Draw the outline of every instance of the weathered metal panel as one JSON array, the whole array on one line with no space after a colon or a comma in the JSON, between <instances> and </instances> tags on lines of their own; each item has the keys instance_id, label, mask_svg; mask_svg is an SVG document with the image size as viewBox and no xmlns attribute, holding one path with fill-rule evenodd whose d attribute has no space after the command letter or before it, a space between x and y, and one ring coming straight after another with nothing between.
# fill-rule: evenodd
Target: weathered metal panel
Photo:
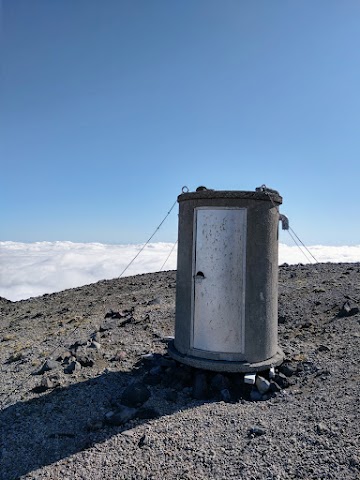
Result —
<instances>
[{"instance_id":1,"label":"weathered metal panel","mask_svg":"<svg viewBox=\"0 0 360 480\"><path fill-rule=\"evenodd\" d=\"M194 228L196 232L194 236L193 269L194 288L192 324L192 348L200 350L223 353L243 353L245 342L244 336L245 328L245 302L246 246L247 208L200 207L195 209Z\"/></svg>"}]
</instances>

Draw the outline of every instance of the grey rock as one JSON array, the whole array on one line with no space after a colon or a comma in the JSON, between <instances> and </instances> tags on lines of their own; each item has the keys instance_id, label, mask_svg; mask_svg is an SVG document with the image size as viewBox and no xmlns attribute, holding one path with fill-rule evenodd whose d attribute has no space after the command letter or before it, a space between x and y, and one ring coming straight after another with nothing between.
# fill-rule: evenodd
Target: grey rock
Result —
<instances>
[{"instance_id":1,"label":"grey rock","mask_svg":"<svg viewBox=\"0 0 360 480\"><path fill-rule=\"evenodd\" d=\"M257 376L256 378L256 382L255 383L258 390L261 395L262 395L268 392L270 388L270 383L268 380L261 376Z\"/></svg>"},{"instance_id":2,"label":"grey rock","mask_svg":"<svg viewBox=\"0 0 360 480\"><path fill-rule=\"evenodd\" d=\"M103 426L103 421L102 419L94 418L88 421L86 426L88 431L96 431L100 430Z\"/></svg>"},{"instance_id":3,"label":"grey rock","mask_svg":"<svg viewBox=\"0 0 360 480\"><path fill-rule=\"evenodd\" d=\"M33 373L33 375L41 375L48 371L59 369L60 365L58 362L51 359L47 359L49 360L46 360L40 369Z\"/></svg>"},{"instance_id":4,"label":"grey rock","mask_svg":"<svg viewBox=\"0 0 360 480\"><path fill-rule=\"evenodd\" d=\"M315 373L319 370L317 366L312 362L308 361L305 361L298 364L298 371L303 372L307 374L310 374Z\"/></svg>"},{"instance_id":5,"label":"grey rock","mask_svg":"<svg viewBox=\"0 0 360 480\"><path fill-rule=\"evenodd\" d=\"M180 366L182 367L176 366L178 367L173 368L170 373L173 375L176 380L177 381L185 385L186 385L190 386L192 382L193 372L194 371L190 368L192 367L184 366Z\"/></svg>"},{"instance_id":6,"label":"grey rock","mask_svg":"<svg viewBox=\"0 0 360 480\"><path fill-rule=\"evenodd\" d=\"M60 386L60 382L58 378L54 377L43 377L41 380L41 386L45 387L47 389L52 389L57 387Z\"/></svg>"},{"instance_id":7,"label":"grey rock","mask_svg":"<svg viewBox=\"0 0 360 480\"><path fill-rule=\"evenodd\" d=\"M227 389L229 388L230 382L228 378L224 375L220 373L217 373L212 379L210 384L212 389L217 392L221 392L222 390Z\"/></svg>"},{"instance_id":8,"label":"grey rock","mask_svg":"<svg viewBox=\"0 0 360 480\"><path fill-rule=\"evenodd\" d=\"M161 299L158 297L155 298L147 302L147 305L151 306L152 305L159 305L161 303Z\"/></svg>"},{"instance_id":9,"label":"grey rock","mask_svg":"<svg viewBox=\"0 0 360 480\"><path fill-rule=\"evenodd\" d=\"M169 358L164 357L160 357L158 361L158 365L165 368L174 367L176 366L176 362L173 360Z\"/></svg>"},{"instance_id":10,"label":"grey rock","mask_svg":"<svg viewBox=\"0 0 360 480\"><path fill-rule=\"evenodd\" d=\"M273 380L271 380L270 383L270 392L274 393L278 393L277 392L281 391L281 387Z\"/></svg>"},{"instance_id":11,"label":"grey rock","mask_svg":"<svg viewBox=\"0 0 360 480\"><path fill-rule=\"evenodd\" d=\"M141 359L146 362L150 362L154 360L156 358L154 354L152 353L149 353L141 355Z\"/></svg>"},{"instance_id":12,"label":"grey rock","mask_svg":"<svg viewBox=\"0 0 360 480\"><path fill-rule=\"evenodd\" d=\"M253 426L255 427L251 427L248 432L248 436L252 437L259 436L266 434L266 430L265 427L261 426Z\"/></svg>"},{"instance_id":13,"label":"grey rock","mask_svg":"<svg viewBox=\"0 0 360 480\"><path fill-rule=\"evenodd\" d=\"M161 366L157 365L157 366L152 367L149 372L151 376L152 375L159 375L162 371L162 370Z\"/></svg>"},{"instance_id":14,"label":"grey rock","mask_svg":"<svg viewBox=\"0 0 360 480\"><path fill-rule=\"evenodd\" d=\"M100 343L101 337L100 332L96 331L98 332L94 332L91 336L91 340L95 341L96 342Z\"/></svg>"},{"instance_id":15,"label":"grey rock","mask_svg":"<svg viewBox=\"0 0 360 480\"><path fill-rule=\"evenodd\" d=\"M72 358L72 353L69 351L67 351L63 353L55 360L62 363L63 364L67 363L66 364L70 363L69 360L71 356Z\"/></svg>"},{"instance_id":16,"label":"grey rock","mask_svg":"<svg viewBox=\"0 0 360 480\"><path fill-rule=\"evenodd\" d=\"M132 428L131 429L122 431L121 434L125 436L130 438L134 438L134 437L136 434L136 429Z\"/></svg>"},{"instance_id":17,"label":"grey rock","mask_svg":"<svg viewBox=\"0 0 360 480\"><path fill-rule=\"evenodd\" d=\"M165 336L161 339L165 342L169 342L173 340L174 340L174 336Z\"/></svg>"},{"instance_id":18,"label":"grey rock","mask_svg":"<svg viewBox=\"0 0 360 480\"><path fill-rule=\"evenodd\" d=\"M305 321L301 326L301 328L305 329L309 329L313 324L312 322L308 320L309 321Z\"/></svg>"},{"instance_id":19,"label":"grey rock","mask_svg":"<svg viewBox=\"0 0 360 480\"><path fill-rule=\"evenodd\" d=\"M243 378L244 383L247 385L251 385L255 384L256 378L256 374L254 373L246 373Z\"/></svg>"},{"instance_id":20,"label":"grey rock","mask_svg":"<svg viewBox=\"0 0 360 480\"><path fill-rule=\"evenodd\" d=\"M156 408L152 407L143 407L139 408L136 414L136 418L141 419L152 419L160 417L160 413Z\"/></svg>"},{"instance_id":21,"label":"grey rock","mask_svg":"<svg viewBox=\"0 0 360 480\"><path fill-rule=\"evenodd\" d=\"M70 346L69 350L71 351L72 355L75 355L78 348L84 346L85 346L89 343L86 341L76 341L75 343Z\"/></svg>"},{"instance_id":22,"label":"grey rock","mask_svg":"<svg viewBox=\"0 0 360 480\"><path fill-rule=\"evenodd\" d=\"M93 359L86 355L77 355L76 358L77 362L79 362L82 367L93 367L95 363L95 362Z\"/></svg>"},{"instance_id":23,"label":"grey rock","mask_svg":"<svg viewBox=\"0 0 360 480\"><path fill-rule=\"evenodd\" d=\"M325 423L321 422L319 422L316 426L316 432L321 435L328 433L330 431L328 427Z\"/></svg>"},{"instance_id":24,"label":"grey rock","mask_svg":"<svg viewBox=\"0 0 360 480\"><path fill-rule=\"evenodd\" d=\"M183 395L186 396L191 396L193 390L192 387L184 387L182 390Z\"/></svg>"},{"instance_id":25,"label":"grey rock","mask_svg":"<svg viewBox=\"0 0 360 480\"><path fill-rule=\"evenodd\" d=\"M198 373L195 377L193 386L192 391L192 395L194 399L203 400L204 400L208 398L208 387L206 377L206 375L202 373Z\"/></svg>"},{"instance_id":26,"label":"grey rock","mask_svg":"<svg viewBox=\"0 0 360 480\"><path fill-rule=\"evenodd\" d=\"M223 389L223 391L222 389L220 393L221 395L221 399L226 402L227 402L227 403L231 401L231 395L228 389Z\"/></svg>"},{"instance_id":27,"label":"grey rock","mask_svg":"<svg viewBox=\"0 0 360 480\"><path fill-rule=\"evenodd\" d=\"M59 363L51 359L49 359L45 362L44 367L45 371L49 371L54 370L58 368L59 368Z\"/></svg>"},{"instance_id":28,"label":"grey rock","mask_svg":"<svg viewBox=\"0 0 360 480\"><path fill-rule=\"evenodd\" d=\"M352 467L357 469L360 470L360 458L354 455L355 456L350 457L349 461L349 465Z\"/></svg>"},{"instance_id":29,"label":"grey rock","mask_svg":"<svg viewBox=\"0 0 360 480\"><path fill-rule=\"evenodd\" d=\"M269 374L268 372L269 378L270 380L274 378L275 376L275 368L273 367L272 366L269 370Z\"/></svg>"},{"instance_id":30,"label":"grey rock","mask_svg":"<svg viewBox=\"0 0 360 480\"><path fill-rule=\"evenodd\" d=\"M110 359L110 361L114 361L118 362L126 360L127 354L126 356L126 352L122 351L117 351L114 356Z\"/></svg>"},{"instance_id":31,"label":"grey rock","mask_svg":"<svg viewBox=\"0 0 360 480\"><path fill-rule=\"evenodd\" d=\"M316 377L320 377L321 380L325 380L328 379L329 376L331 376L331 372L329 370L325 369L321 369L316 373Z\"/></svg>"},{"instance_id":32,"label":"grey rock","mask_svg":"<svg viewBox=\"0 0 360 480\"><path fill-rule=\"evenodd\" d=\"M250 400L253 401L259 401L263 400L262 394L256 389L255 388L251 390L250 395Z\"/></svg>"},{"instance_id":33,"label":"grey rock","mask_svg":"<svg viewBox=\"0 0 360 480\"><path fill-rule=\"evenodd\" d=\"M165 395L165 399L169 401L174 403L177 402L178 398L178 394L176 390L168 390Z\"/></svg>"},{"instance_id":34,"label":"grey rock","mask_svg":"<svg viewBox=\"0 0 360 480\"><path fill-rule=\"evenodd\" d=\"M53 385L52 381L48 378L47 377L43 377L41 380L40 385L41 388L42 386L44 390L51 389Z\"/></svg>"},{"instance_id":35,"label":"grey rock","mask_svg":"<svg viewBox=\"0 0 360 480\"><path fill-rule=\"evenodd\" d=\"M71 374L77 371L81 370L81 368L82 368L80 363L76 361L72 361L69 365L64 368L64 373L67 374Z\"/></svg>"},{"instance_id":36,"label":"grey rock","mask_svg":"<svg viewBox=\"0 0 360 480\"><path fill-rule=\"evenodd\" d=\"M281 365L280 365L278 369L280 373L284 374L286 377L290 377L296 373L297 369L296 365L293 364L289 362L285 362Z\"/></svg>"},{"instance_id":37,"label":"grey rock","mask_svg":"<svg viewBox=\"0 0 360 480\"><path fill-rule=\"evenodd\" d=\"M124 317L125 315L121 313L116 311L110 310L110 311L106 313L104 317L105 319L109 318L114 319L120 319ZM101 329L100 330L101 332Z\"/></svg>"},{"instance_id":38,"label":"grey rock","mask_svg":"<svg viewBox=\"0 0 360 480\"><path fill-rule=\"evenodd\" d=\"M151 385L153 386L158 385L160 384L162 380L162 376L160 374L154 375L156 374L149 374L151 373L147 374L143 377L143 382L147 385Z\"/></svg>"},{"instance_id":39,"label":"grey rock","mask_svg":"<svg viewBox=\"0 0 360 480\"><path fill-rule=\"evenodd\" d=\"M135 383L129 385L124 391L121 398L122 403L127 406L132 407L140 406L144 403L150 398L151 394L150 390L146 386L141 383Z\"/></svg>"},{"instance_id":40,"label":"grey rock","mask_svg":"<svg viewBox=\"0 0 360 480\"><path fill-rule=\"evenodd\" d=\"M176 367L172 367L166 370L163 376L163 385L170 388L175 388L181 390L186 386L192 385L192 372L190 368L186 367L180 367L177 365Z\"/></svg>"},{"instance_id":41,"label":"grey rock","mask_svg":"<svg viewBox=\"0 0 360 480\"><path fill-rule=\"evenodd\" d=\"M271 391L269 389L269 392L263 395L262 396L262 400L264 401L269 400L273 396Z\"/></svg>"},{"instance_id":42,"label":"grey rock","mask_svg":"<svg viewBox=\"0 0 360 480\"><path fill-rule=\"evenodd\" d=\"M93 340L89 346L89 348L94 348L98 350L102 349L101 348L100 342L99 344L98 342Z\"/></svg>"},{"instance_id":43,"label":"grey rock","mask_svg":"<svg viewBox=\"0 0 360 480\"><path fill-rule=\"evenodd\" d=\"M109 333L109 331L114 330L116 329L117 325L117 324L116 320L106 320L99 328L99 332L102 333Z\"/></svg>"},{"instance_id":44,"label":"grey rock","mask_svg":"<svg viewBox=\"0 0 360 480\"><path fill-rule=\"evenodd\" d=\"M146 435L145 434L139 439L138 446L140 448L141 448L146 445L149 445L149 443Z\"/></svg>"},{"instance_id":45,"label":"grey rock","mask_svg":"<svg viewBox=\"0 0 360 480\"><path fill-rule=\"evenodd\" d=\"M70 356L65 356L63 362L62 360L62 364L63 366L68 365L74 361L78 360L77 359L77 357L73 355L69 352L70 354Z\"/></svg>"},{"instance_id":46,"label":"grey rock","mask_svg":"<svg viewBox=\"0 0 360 480\"><path fill-rule=\"evenodd\" d=\"M57 377L51 377L44 376L41 380L40 385L32 389L36 393L41 393L47 391L45 390L53 389L60 386L60 379Z\"/></svg>"},{"instance_id":47,"label":"grey rock","mask_svg":"<svg viewBox=\"0 0 360 480\"><path fill-rule=\"evenodd\" d=\"M135 417L137 413L137 410L124 405L118 405L118 406L115 411L108 412L105 416L105 420L108 424L116 426L120 426L124 424Z\"/></svg>"},{"instance_id":48,"label":"grey rock","mask_svg":"<svg viewBox=\"0 0 360 480\"><path fill-rule=\"evenodd\" d=\"M290 384L288 378L283 373L279 373L275 375L274 380L274 381L281 389L288 388Z\"/></svg>"},{"instance_id":49,"label":"grey rock","mask_svg":"<svg viewBox=\"0 0 360 480\"><path fill-rule=\"evenodd\" d=\"M337 317L347 317L355 315L360 312L358 307L351 307L350 303L347 301L346 301L338 313Z\"/></svg>"}]
</instances>

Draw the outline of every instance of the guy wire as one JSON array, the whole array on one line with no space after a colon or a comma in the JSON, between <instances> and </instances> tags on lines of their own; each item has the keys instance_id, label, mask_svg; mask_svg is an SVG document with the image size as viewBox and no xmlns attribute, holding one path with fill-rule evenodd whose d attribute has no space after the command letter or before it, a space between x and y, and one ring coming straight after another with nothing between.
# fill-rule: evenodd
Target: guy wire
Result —
<instances>
[{"instance_id":1,"label":"guy wire","mask_svg":"<svg viewBox=\"0 0 360 480\"><path fill-rule=\"evenodd\" d=\"M168 255L160 269L160 273L162 271L164 267L171 255L174 249L178 242L178 240L176 240L176 241L173 245Z\"/></svg>"},{"instance_id":2,"label":"guy wire","mask_svg":"<svg viewBox=\"0 0 360 480\"><path fill-rule=\"evenodd\" d=\"M119 278L121 278L135 260L149 243L151 240L155 235L167 218L168 217L175 206L177 202L177 200L175 200L175 201L161 222L150 237L133 258L124 269L118 277Z\"/></svg>"}]
</instances>

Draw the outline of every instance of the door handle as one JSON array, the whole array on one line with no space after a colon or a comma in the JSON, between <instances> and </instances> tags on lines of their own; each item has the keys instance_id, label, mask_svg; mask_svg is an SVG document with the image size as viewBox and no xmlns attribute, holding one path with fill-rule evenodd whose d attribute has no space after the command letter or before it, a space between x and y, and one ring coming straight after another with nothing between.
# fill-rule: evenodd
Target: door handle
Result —
<instances>
[{"instance_id":1,"label":"door handle","mask_svg":"<svg viewBox=\"0 0 360 480\"><path fill-rule=\"evenodd\" d=\"M195 279L199 281L199 280L203 280L205 277L204 273L200 271L198 271L195 276Z\"/></svg>"}]
</instances>

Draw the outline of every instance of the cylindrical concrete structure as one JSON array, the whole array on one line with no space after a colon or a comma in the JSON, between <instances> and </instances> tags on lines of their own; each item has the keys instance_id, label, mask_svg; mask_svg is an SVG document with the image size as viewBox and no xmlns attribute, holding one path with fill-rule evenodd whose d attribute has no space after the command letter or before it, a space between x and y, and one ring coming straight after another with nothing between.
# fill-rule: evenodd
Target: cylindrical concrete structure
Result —
<instances>
[{"instance_id":1,"label":"cylindrical concrete structure","mask_svg":"<svg viewBox=\"0 0 360 480\"><path fill-rule=\"evenodd\" d=\"M169 354L178 361L199 368L217 371L240 372L258 371L282 363L283 355L277 343L278 252L278 229L279 217L278 206L283 202L278 192L261 190L257 191L218 191L206 190L184 193L178 197L179 207L179 220L175 338L169 346Z\"/></svg>"}]
</instances>

